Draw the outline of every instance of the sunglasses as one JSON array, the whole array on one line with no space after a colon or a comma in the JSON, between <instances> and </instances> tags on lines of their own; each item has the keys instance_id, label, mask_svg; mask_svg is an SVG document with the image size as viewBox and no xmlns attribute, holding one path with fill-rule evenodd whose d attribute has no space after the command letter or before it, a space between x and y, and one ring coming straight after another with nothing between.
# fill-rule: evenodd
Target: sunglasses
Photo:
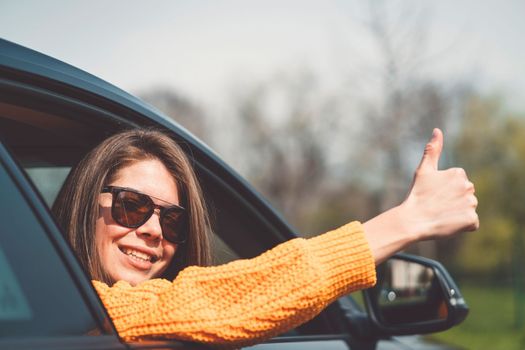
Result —
<instances>
[{"instance_id":1,"label":"sunglasses","mask_svg":"<svg viewBox=\"0 0 525 350\"><path fill-rule=\"evenodd\" d=\"M148 221L156 209L160 209L160 224L162 231L163 238L172 243L180 244L185 242L187 233L184 213L185 209L179 205L162 206L155 204L152 199L162 200L142 193L130 188L119 187L115 186L107 186L102 189L102 193L112 193L112 205L111 210L112 218L120 225L129 228L138 228Z\"/></svg>"}]
</instances>

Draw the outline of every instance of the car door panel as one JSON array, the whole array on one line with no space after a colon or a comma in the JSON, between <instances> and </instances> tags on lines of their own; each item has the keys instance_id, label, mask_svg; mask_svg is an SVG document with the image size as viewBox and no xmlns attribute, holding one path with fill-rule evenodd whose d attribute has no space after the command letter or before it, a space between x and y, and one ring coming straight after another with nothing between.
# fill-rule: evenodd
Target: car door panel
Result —
<instances>
[{"instance_id":1,"label":"car door panel","mask_svg":"<svg viewBox=\"0 0 525 350\"><path fill-rule=\"evenodd\" d=\"M70 262L66 261L68 253L59 254L61 244L64 252L69 251L60 236L50 240L53 223L49 216L45 207L34 193L24 176L17 168L4 147L0 144L0 183L2 191L0 198L0 219L3 224L0 230L0 268L3 272L0 278L0 348L7 348L16 343L18 349L25 346L22 338L32 344L42 342L42 346L46 344L60 344L64 348L76 348L85 341L91 341L89 334L108 334L103 338L113 345L119 343L118 337L91 286L78 266L71 266L75 259L69 252ZM59 234L55 226L55 234Z\"/></svg>"}]
</instances>

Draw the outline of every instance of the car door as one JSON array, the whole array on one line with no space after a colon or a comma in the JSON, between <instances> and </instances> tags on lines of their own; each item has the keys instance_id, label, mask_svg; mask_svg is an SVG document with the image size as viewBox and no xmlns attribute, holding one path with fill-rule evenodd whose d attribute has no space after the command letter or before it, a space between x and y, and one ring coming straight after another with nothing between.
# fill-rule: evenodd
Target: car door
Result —
<instances>
[{"instance_id":1,"label":"car door","mask_svg":"<svg viewBox=\"0 0 525 350\"><path fill-rule=\"evenodd\" d=\"M68 247L64 243L47 212L4 147L0 143L0 219L3 224L0 230L0 348L35 349L120 349L124 348L91 286L78 266Z\"/></svg>"}]
</instances>

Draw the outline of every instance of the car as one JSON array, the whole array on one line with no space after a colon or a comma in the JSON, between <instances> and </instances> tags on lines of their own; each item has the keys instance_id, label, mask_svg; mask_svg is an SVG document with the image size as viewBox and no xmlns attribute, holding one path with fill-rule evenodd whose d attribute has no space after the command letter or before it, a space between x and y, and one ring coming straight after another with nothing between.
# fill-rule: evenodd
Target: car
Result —
<instances>
[{"instance_id":1,"label":"car","mask_svg":"<svg viewBox=\"0 0 525 350\"><path fill-rule=\"evenodd\" d=\"M192 160L212 212L214 231L213 247L219 264L239 258L253 257L287 240L297 237L295 231L271 205L209 148L173 120L131 95L81 70L45 55L0 38L0 217L3 223L0 236L0 348L35 349L175 349L198 348L202 345L175 340L155 340L140 342L125 342L119 336L91 283L54 220L50 208L70 169L93 147L108 136L123 129L135 127L154 127L164 131L180 144ZM439 263L421 257L399 254L378 267L378 284L364 293L364 307L351 295L337 300L312 320L297 328L253 347L261 349L383 349L438 348L416 335L444 330L459 324L467 316L468 308L452 278Z\"/></svg>"}]
</instances>

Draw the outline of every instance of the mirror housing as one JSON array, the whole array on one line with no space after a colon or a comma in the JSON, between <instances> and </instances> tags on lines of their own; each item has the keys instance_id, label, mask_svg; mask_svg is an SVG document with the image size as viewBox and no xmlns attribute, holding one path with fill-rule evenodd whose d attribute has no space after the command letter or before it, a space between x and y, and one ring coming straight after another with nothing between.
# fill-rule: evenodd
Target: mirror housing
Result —
<instances>
[{"instance_id":1,"label":"mirror housing","mask_svg":"<svg viewBox=\"0 0 525 350\"><path fill-rule=\"evenodd\" d=\"M428 333L446 330L460 323L466 318L469 309L456 284L445 268L438 262L427 258L406 254L397 254L377 267L377 285L364 291L365 304L370 318L376 331L381 334L388 335L404 335Z\"/></svg>"}]
</instances>

